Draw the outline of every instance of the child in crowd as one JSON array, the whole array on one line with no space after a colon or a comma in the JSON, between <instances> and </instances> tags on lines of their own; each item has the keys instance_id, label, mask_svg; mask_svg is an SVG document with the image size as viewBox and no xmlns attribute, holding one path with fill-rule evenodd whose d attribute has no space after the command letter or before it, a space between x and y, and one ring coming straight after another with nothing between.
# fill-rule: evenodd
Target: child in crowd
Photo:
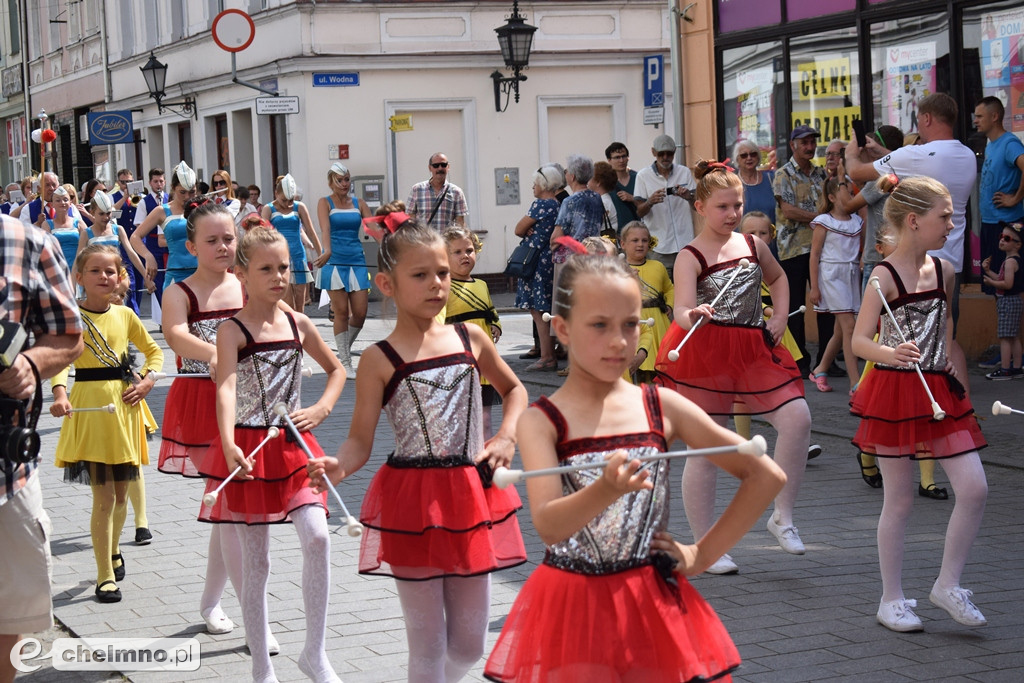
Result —
<instances>
[{"instance_id":1,"label":"child in crowd","mask_svg":"<svg viewBox=\"0 0 1024 683\"><path fill-rule=\"evenodd\" d=\"M129 481L139 478L140 467L148 463L148 449L143 400L153 387L152 372L162 368L163 354L134 313L126 306L112 305L110 300L120 281L121 260L116 248L104 245L89 245L80 251L75 262L75 276L86 297L79 303L85 329L85 350L75 363L75 380L69 396L67 389L67 370L51 380L54 398L50 411L55 417L68 416L62 427L55 458L55 465L65 468L65 481L88 484L92 487L93 499L90 529L97 570L96 598L99 602L110 603L122 600L117 582L125 577L125 564L120 550L119 539L127 514L127 494ZM146 363L140 375L133 370L128 352L129 341L145 355ZM114 414L101 411L73 415L75 408L97 408L114 404Z\"/></svg>"},{"instance_id":2,"label":"child in crowd","mask_svg":"<svg viewBox=\"0 0 1024 683\"><path fill-rule=\"evenodd\" d=\"M217 333L220 323L239 312L243 304L243 291L239 280L229 270L236 258L237 236L232 216L222 204L190 202L185 209L188 239L186 246L197 258L198 267L194 274L168 288L163 297L163 328L167 343L177 356L179 373L210 373L210 378L182 378L173 381L166 398L158 469L162 472L197 478L211 443L217 439L215 370ZM204 591L200 601L200 613L210 634L228 633L235 627L221 607L220 600L229 576L238 596L242 595L241 546L235 524L216 524L211 527Z\"/></svg>"},{"instance_id":3,"label":"child in crowd","mask_svg":"<svg viewBox=\"0 0 1024 683\"><path fill-rule=\"evenodd\" d=\"M502 328L486 282L472 277L472 271L476 263L476 255L482 248L482 243L476 234L464 227L452 224L443 234L447 249L451 279L451 286L445 309L445 324L472 322L480 327L496 344L501 336ZM496 389L485 378L481 378L481 391L483 410L483 424L485 437L491 436L491 411L497 399Z\"/></svg>"},{"instance_id":4,"label":"child in crowd","mask_svg":"<svg viewBox=\"0 0 1024 683\"><path fill-rule=\"evenodd\" d=\"M705 218L705 227L697 237L679 253L675 263L675 319L659 349L657 381L697 403L722 426L741 403L741 414L764 414L778 433L773 456L788 478L785 486L775 500L775 508L766 525L784 551L800 555L806 551L793 521L794 506L806 465L810 434L810 417L798 368L788 352L778 345L787 322L788 285L781 267L762 240L735 232L742 216L743 190L739 177L723 163L703 160L696 168L697 183L695 209ZM695 538L703 538L714 522L716 468L710 461L700 458L686 461L683 476L683 498L688 521ZM762 315L761 287L763 279L771 293L774 313L766 322ZM712 567L715 574L737 572L736 564L726 554ZM703 321L674 362L669 356L691 327ZM713 309L709 304L724 288L724 293ZM741 261L746 260L752 266L744 270Z\"/></svg>"},{"instance_id":5,"label":"child in crowd","mask_svg":"<svg viewBox=\"0 0 1024 683\"><path fill-rule=\"evenodd\" d=\"M998 274L990 269L991 257L986 258L982 263L984 284L991 286L996 290L996 305L998 318L997 331L1000 342L1001 367L985 376L988 380L1006 380L1024 377L1022 366L1022 344L1020 336L1020 326L1024 302L1020 296L1024 289L1024 272L1020 255L1022 235L1022 223L1011 223L1004 226L999 241L998 249L1006 254Z\"/></svg>"},{"instance_id":6,"label":"child in crowd","mask_svg":"<svg viewBox=\"0 0 1024 683\"><path fill-rule=\"evenodd\" d=\"M554 298L552 326L568 351L571 371L564 385L549 398L543 397L520 418L518 431L525 469L593 463L594 469L527 479L533 521L547 548L544 561L531 575L517 597L485 669L485 677L499 681L595 681L640 680L653 683L720 679L739 666L740 658L719 618L684 577L702 572L743 536L782 486L785 476L769 458L729 454L706 458L741 480L734 498L714 528L688 547L677 543L667 531L670 469L667 459L642 468L637 457L663 451L678 438L697 448L739 443L740 438L717 425L690 401L654 385L634 386L621 379L640 335L641 290L634 272L619 259L590 254L570 256L562 270Z\"/></svg>"},{"instance_id":7,"label":"child in crowd","mask_svg":"<svg viewBox=\"0 0 1024 683\"><path fill-rule=\"evenodd\" d=\"M627 262L637 273L642 290L643 304L642 317L654 319L653 334L653 349L658 348L670 325L674 300L674 286L663 264L656 260L647 258L653 240L647 227L641 221L632 221L624 226L620 238L621 247ZM642 362L635 374L638 384L653 381L655 374L655 353Z\"/></svg>"},{"instance_id":8,"label":"child in crowd","mask_svg":"<svg viewBox=\"0 0 1024 683\"><path fill-rule=\"evenodd\" d=\"M436 318L447 302L450 285L448 252L440 234L411 219L393 205L385 205L376 217L380 238L376 283L384 295L394 300L397 313L394 332L363 353L357 378L357 396L349 436L334 458L320 459L310 466L310 477L322 491L324 475L336 483L363 467L370 456L380 411L385 411L395 433L395 450L375 475L366 494L360 517L367 528L362 538L359 573L395 576L409 644L409 681L458 681L483 654L488 624L491 572L524 563L526 556L515 513L522 506L514 490L504 491L490 485L491 468L508 465L515 452L514 426L526 405L526 390L499 355L490 336L475 325L443 325ZM503 419L494 437L485 441L481 421L480 376L486 377L503 400Z\"/></svg>"},{"instance_id":9,"label":"child in crowd","mask_svg":"<svg viewBox=\"0 0 1024 683\"><path fill-rule=\"evenodd\" d=\"M239 596L252 663L252 676L255 681L276 681L270 658L271 644L267 608L267 586L270 568L269 525L291 520L298 536L303 560L302 593L306 624L305 644L297 662L301 671L315 681L338 681L324 651L330 580L329 540L325 496L311 491L306 474L307 457L273 407L284 402L302 438L313 454L323 454L311 431L329 415L343 388L345 376L339 361L326 345L311 321L303 314L284 309L280 304L289 287L291 258L286 240L277 230L254 227L242 239L236 251L235 272L249 298L242 308L218 327L216 345L216 413L220 439L214 440L199 470L207 479L207 492L212 492L238 466L242 471L224 487L212 507L204 502L199 517L201 521L236 524L242 547L242 590ZM303 353L307 353L328 373L321 399L309 407L299 407ZM273 425L281 428L281 433L248 458ZM231 296L216 305L228 308L238 300Z\"/></svg>"},{"instance_id":10,"label":"child in crowd","mask_svg":"<svg viewBox=\"0 0 1024 683\"><path fill-rule=\"evenodd\" d=\"M827 370L837 356L841 343L852 395L858 377L857 360L852 351L852 336L856 313L860 309L861 295L859 262L863 247L862 238L863 221L860 216L847 213L843 207L852 197L848 181L844 176L829 178L826 182L817 206L819 214L810 224L813 230L810 260L810 276L811 282L810 299L817 313L832 313L841 332L831 338L818 366L812 369L810 378L820 392L831 392L832 388L827 381Z\"/></svg>"},{"instance_id":11,"label":"child in crowd","mask_svg":"<svg viewBox=\"0 0 1024 683\"><path fill-rule=\"evenodd\" d=\"M898 234L898 246L873 272L897 322L885 314L877 291L864 299L854 333L855 353L876 364L854 395L850 412L862 418L853 442L863 452L876 456L885 483L883 505L878 524L878 547L883 590L876 620L893 631L922 631L923 624L913 610L917 600L905 598L902 581L906 529L912 508L912 459L939 459L952 485L956 500L947 529L940 573L931 590L930 600L963 625L984 626L986 619L970 600L971 592L960 586L960 579L983 516L988 485L977 450L985 444L969 401L953 375L947 350L953 339L949 302L955 285L951 264L927 253L942 247L952 228L953 205L949 192L943 184L924 176L898 180L891 174L878 180L879 188L891 193L884 214ZM918 365L933 397L946 414L943 420L934 419L928 395L913 367ZM881 316L879 339L873 340ZM902 344L899 330L908 341Z\"/></svg>"}]
</instances>

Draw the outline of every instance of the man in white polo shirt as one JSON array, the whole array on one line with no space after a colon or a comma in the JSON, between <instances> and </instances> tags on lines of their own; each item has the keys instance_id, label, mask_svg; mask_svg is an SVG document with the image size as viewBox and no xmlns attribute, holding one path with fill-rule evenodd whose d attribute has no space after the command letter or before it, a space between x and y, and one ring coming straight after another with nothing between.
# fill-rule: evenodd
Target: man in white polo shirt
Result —
<instances>
[{"instance_id":1,"label":"man in white polo shirt","mask_svg":"<svg viewBox=\"0 0 1024 683\"><path fill-rule=\"evenodd\" d=\"M664 264L671 278L673 273L676 254L695 237L691 210L696 184L691 172L686 166L675 164L676 142L669 135L658 135L653 142L651 151L655 162L637 172L634 191L637 213L646 224L652 237L657 240L649 255ZM640 197L646 198L641 203Z\"/></svg>"}]
</instances>

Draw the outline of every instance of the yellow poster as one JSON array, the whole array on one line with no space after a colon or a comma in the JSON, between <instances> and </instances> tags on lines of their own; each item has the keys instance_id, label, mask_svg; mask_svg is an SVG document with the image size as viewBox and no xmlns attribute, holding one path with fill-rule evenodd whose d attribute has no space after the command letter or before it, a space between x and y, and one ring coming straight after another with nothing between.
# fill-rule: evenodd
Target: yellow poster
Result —
<instances>
[{"instance_id":1,"label":"yellow poster","mask_svg":"<svg viewBox=\"0 0 1024 683\"><path fill-rule=\"evenodd\" d=\"M792 126L790 130L800 125L810 125L820 132L820 143L825 144L834 139L849 141L853 136L852 122L861 118L860 107L841 107L839 108L824 108L811 111L793 111L792 116Z\"/></svg>"},{"instance_id":2,"label":"yellow poster","mask_svg":"<svg viewBox=\"0 0 1024 683\"><path fill-rule=\"evenodd\" d=\"M812 100L817 98L850 96L852 92L851 85L852 72L849 57L829 60L818 60L798 65L799 79L798 88L800 100Z\"/></svg>"}]
</instances>

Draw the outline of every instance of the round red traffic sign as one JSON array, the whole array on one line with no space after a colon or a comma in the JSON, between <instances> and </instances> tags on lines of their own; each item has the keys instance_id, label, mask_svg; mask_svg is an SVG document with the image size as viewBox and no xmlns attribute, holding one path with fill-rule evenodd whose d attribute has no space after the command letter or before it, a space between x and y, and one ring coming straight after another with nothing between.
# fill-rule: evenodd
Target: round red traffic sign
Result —
<instances>
[{"instance_id":1,"label":"round red traffic sign","mask_svg":"<svg viewBox=\"0 0 1024 683\"><path fill-rule=\"evenodd\" d=\"M255 26L251 17L244 11L237 9L228 9L219 13L213 21L211 31L214 42L222 49L229 52L240 52L247 48L255 38Z\"/></svg>"}]
</instances>

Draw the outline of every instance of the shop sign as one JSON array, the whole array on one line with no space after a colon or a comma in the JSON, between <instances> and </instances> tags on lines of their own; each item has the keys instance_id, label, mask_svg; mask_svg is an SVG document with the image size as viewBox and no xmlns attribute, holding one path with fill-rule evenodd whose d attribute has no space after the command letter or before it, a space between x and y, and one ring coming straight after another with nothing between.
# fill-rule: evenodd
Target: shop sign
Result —
<instances>
[{"instance_id":1,"label":"shop sign","mask_svg":"<svg viewBox=\"0 0 1024 683\"><path fill-rule=\"evenodd\" d=\"M790 130L801 125L810 125L819 131L822 142L836 139L851 140L853 135L852 122L861 118L860 107L839 107L837 108L819 108L809 111L794 111L792 115L792 126Z\"/></svg>"},{"instance_id":2,"label":"shop sign","mask_svg":"<svg viewBox=\"0 0 1024 683\"><path fill-rule=\"evenodd\" d=\"M23 92L22 67L21 64L3 69L0 73L0 79L2 79L2 95L5 97L10 97L16 94Z\"/></svg>"},{"instance_id":3,"label":"shop sign","mask_svg":"<svg viewBox=\"0 0 1024 683\"><path fill-rule=\"evenodd\" d=\"M89 144L93 146L128 143L134 142L133 131L132 113L128 109L118 111L90 112L87 119L87 124L89 136Z\"/></svg>"},{"instance_id":4,"label":"shop sign","mask_svg":"<svg viewBox=\"0 0 1024 683\"><path fill-rule=\"evenodd\" d=\"M849 57L827 60L818 60L798 65L799 77L799 100L810 100L823 97L846 97L851 95L851 65Z\"/></svg>"}]
</instances>

